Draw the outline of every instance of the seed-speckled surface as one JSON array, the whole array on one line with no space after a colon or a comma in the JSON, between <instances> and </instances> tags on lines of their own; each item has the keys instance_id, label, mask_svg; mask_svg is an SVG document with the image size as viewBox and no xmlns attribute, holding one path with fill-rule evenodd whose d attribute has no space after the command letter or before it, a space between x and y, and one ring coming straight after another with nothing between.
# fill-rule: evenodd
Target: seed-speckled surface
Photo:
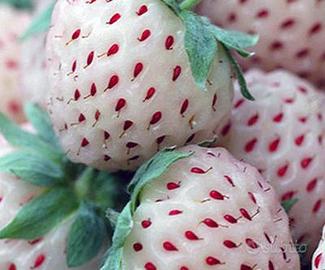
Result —
<instances>
[{"instance_id":1,"label":"seed-speckled surface","mask_svg":"<svg viewBox=\"0 0 325 270\"><path fill-rule=\"evenodd\" d=\"M324 46L325 40L325 1L321 0L216 0L203 0L201 4L198 8L198 12L211 18L212 21L224 27L254 33L258 33L260 37L260 41L254 50L257 55L250 60L242 63L245 67L259 67L269 71L281 67L296 73L316 83L325 87L325 50Z\"/></svg>"},{"instance_id":2,"label":"seed-speckled surface","mask_svg":"<svg viewBox=\"0 0 325 270\"><path fill-rule=\"evenodd\" d=\"M228 117L232 99L232 82L229 64L221 48L211 70L206 92L202 91L195 85L184 45L184 28L181 22L169 8L161 1L155 0L129 1L89 1L83 0L71 1L59 0L55 10L47 45L50 82L50 104L49 108L54 125L61 139L62 145L72 160L85 163L95 167L112 171L118 169L133 170L163 147L202 141L213 138L220 124Z\"/></svg>"},{"instance_id":3,"label":"seed-speckled surface","mask_svg":"<svg viewBox=\"0 0 325 270\"><path fill-rule=\"evenodd\" d=\"M236 157L249 163L258 168L264 176L275 188L281 200L298 199L298 201L291 210L289 214L294 237L299 243L309 243L311 255L318 242L321 229L325 221L325 128L324 115L321 109L321 96L310 84L289 73L280 70L268 74L257 70L249 72L246 76L251 91L256 100L255 102L247 102L241 98L237 86L231 119L231 123L224 128L225 141L221 144L227 147Z\"/></svg>"},{"instance_id":4,"label":"seed-speckled surface","mask_svg":"<svg viewBox=\"0 0 325 270\"><path fill-rule=\"evenodd\" d=\"M133 229L127 240L124 250L124 270L205 270L214 269L227 270L231 269L251 270L255 269L272 270L276 269L287 270L295 270L300 269L298 256L292 242L289 231L288 218L278 202L274 191L263 179L256 169L235 159L224 148L214 148L208 149L195 146L189 146L179 150L195 152L191 157L176 162L160 177L147 185L141 195L140 204L135 213Z\"/></svg>"},{"instance_id":5,"label":"seed-speckled surface","mask_svg":"<svg viewBox=\"0 0 325 270\"><path fill-rule=\"evenodd\" d=\"M21 60L21 46L19 43L18 39L27 26L30 20L29 16L25 13L16 11L6 5L0 4L0 82L0 111L11 117L14 120L21 123L24 119L22 108L22 92L19 83Z\"/></svg>"}]
</instances>

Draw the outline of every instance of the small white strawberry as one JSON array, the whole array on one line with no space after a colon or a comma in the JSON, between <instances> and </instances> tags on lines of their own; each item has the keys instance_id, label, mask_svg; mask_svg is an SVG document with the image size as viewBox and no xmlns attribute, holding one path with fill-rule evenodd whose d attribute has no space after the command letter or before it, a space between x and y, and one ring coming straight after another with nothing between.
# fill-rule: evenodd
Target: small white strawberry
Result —
<instances>
[{"instance_id":1,"label":"small white strawberry","mask_svg":"<svg viewBox=\"0 0 325 270\"><path fill-rule=\"evenodd\" d=\"M312 270L324 270L325 268L325 225L324 225L322 238L319 244L318 248L315 252L313 258Z\"/></svg>"},{"instance_id":2,"label":"small white strawberry","mask_svg":"<svg viewBox=\"0 0 325 270\"><path fill-rule=\"evenodd\" d=\"M238 161L223 148L202 148L198 146L188 146L175 151L165 151L159 154L140 168L131 185L132 195L132 201L123 211L118 220L110 254L102 270L115 270L119 269L130 270L207 270L211 269L230 270L254 270L258 269L269 270L296 270L300 269L299 258L290 235L288 217L278 201L274 190L264 180L255 168L245 163Z\"/></svg>"},{"instance_id":3,"label":"small white strawberry","mask_svg":"<svg viewBox=\"0 0 325 270\"><path fill-rule=\"evenodd\" d=\"M223 130L224 139L221 144L229 149L234 156L255 166L276 190L281 201L298 200L289 212L290 221L295 242L309 244L309 255L316 246L322 226L325 221L325 127L321 103L321 95L307 82L285 71L279 70L268 74L257 70L247 72L246 78L256 101L248 102L240 97L237 87L233 109L230 123L225 126Z\"/></svg>"},{"instance_id":4,"label":"small white strawberry","mask_svg":"<svg viewBox=\"0 0 325 270\"><path fill-rule=\"evenodd\" d=\"M120 196L119 188L121 180L112 175L100 173L69 162L56 146L50 124L44 112L30 105L27 109L29 119L33 122L34 127L28 126L22 130L0 114L0 131L13 147L8 144L4 138L0 136L0 270L52 270L56 269L63 270L73 269L88 270L96 270L100 265L103 246L109 244L110 227L105 222L105 212L108 206L121 204L123 200ZM33 133L24 131L33 129Z\"/></svg>"},{"instance_id":5,"label":"small white strawberry","mask_svg":"<svg viewBox=\"0 0 325 270\"><path fill-rule=\"evenodd\" d=\"M54 126L69 157L74 161L81 162L99 168L113 171L118 169L133 170L159 150L167 146L182 145L192 142L199 142L213 139L221 122L228 117L233 94L232 85L232 74L228 56L225 52L225 46L216 40L212 24L188 11L182 10L175 1L149 0L139 1L95 1L81 0L73 1L59 0L56 5L47 42L47 53L50 82L50 101L49 109Z\"/></svg>"},{"instance_id":6,"label":"small white strawberry","mask_svg":"<svg viewBox=\"0 0 325 270\"><path fill-rule=\"evenodd\" d=\"M17 11L6 5L0 4L0 23L1 27L0 36L0 111L5 113L17 122L23 122L24 118L22 108L22 100L23 102L22 93L19 83L21 59L21 46L18 40L19 37L23 32L30 19L28 14L22 11Z\"/></svg>"},{"instance_id":7,"label":"small white strawberry","mask_svg":"<svg viewBox=\"0 0 325 270\"><path fill-rule=\"evenodd\" d=\"M198 12L203 15L208 16L213 22L226 28L234 29L252 33L257 33L260 37L260 41L254 50L257 54L248 62L242 64L247 67L259 67L268 71L281 67L297 74L312 81L317 84L325 87L325 52L324 48L325 36L325 1L319 0L265 0L261 1L257 0L203 0L198 8Z\"/></svg>"}]
</instances>

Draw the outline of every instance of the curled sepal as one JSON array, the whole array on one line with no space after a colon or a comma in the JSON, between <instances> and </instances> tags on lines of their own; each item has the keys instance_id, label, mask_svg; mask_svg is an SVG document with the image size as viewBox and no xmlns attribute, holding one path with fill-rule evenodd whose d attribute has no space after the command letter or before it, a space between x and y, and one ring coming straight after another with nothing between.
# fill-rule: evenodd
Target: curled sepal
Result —
<instances>
[{"instance_id":1,"label":"curled sepal","mask_svg":"<svg viewBox=\"0 0 325 270\"><path fill-rule=\"evenodd\" d=\"M67 265L70 267L77 267L82 265L88 262L94 258L98 255L104 243L107 238L106 226L102 217L98 213L97 208L92 204L87 202L83 202L79 208L78 212L76 214L75 219L72 225L68 236L67 251Z\"/></svg>"},{"instance_id":2,"label":"curled sepal","mask_svg":"<svg viewBox=\"0 0 325 270\"><path fill-rule=\"evenodd\" d=\"M42 237L67 217L78 208L78 203L76 197L69 189L61 187L57 187L45 192L25 205L18 213L12 222L0 231L0 239L18 239L33 240Z\"/></svg>"}]
</instances>

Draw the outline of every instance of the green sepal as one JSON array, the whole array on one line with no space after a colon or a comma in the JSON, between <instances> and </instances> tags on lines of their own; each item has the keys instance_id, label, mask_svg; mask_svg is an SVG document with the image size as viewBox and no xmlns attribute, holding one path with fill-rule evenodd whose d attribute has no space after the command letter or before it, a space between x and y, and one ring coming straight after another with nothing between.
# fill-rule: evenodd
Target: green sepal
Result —
<instances>
[{"instance_id":1,"label":"green sepal","mask_svg":"<svg viewBox=\"0 0 325 270\"><path fill-rule=\"evenodd\" d=\"M185 153L186 152L180 152L173 149L165 149L158 153L151 159L142 165L137 172L131 182L129 186L129 191L132 193L131 198L131 210L133 214L136 208L139 201L139 196L145 185L161 176L165 172L167 171L169 167L177 161L181 159L187 158L194 153L189 152Z\"/></svg>"},{"instance_id":2,"label":"green sepal","mask_svg":"<svg viewBox=\"0 0 325 270\"><path fill-rule=\"evenodd\" d=\"M30 123L31 123L36 130L37 131L37 135L46 142L58 148L60 148L60 146L55 133L53 129L51 121L48 114L36 104L28 103L27 103L24 108L25 114Z\"/></svg>"},{"instance_id":3,"label":"green sepal","mask_svg":"<svg viewBox=\"0 0 325 270\"><path fill-rule=\"evenodd\" d=\"M109 208L110 209L107 209L106 213L106 217L109 221L112 228L116 228L117 223L119 215L121 214L113 209Z\"/></svg>"},{"instance_id":4,"label":"green sepal","mask_svg":"<svg viewBox=\"0 0 325 270\"><path fill-rule=\"evenodd\" d=\"M31 9L33 6L33 1L31 0L0 0L0 4L7 4L12 6L18 9Z\"/></svg>"},{"instance_id":5,"label":"green sepal","mask_svg":"<svg viewBox=\"0 0 325 270\"><path fill-rule=\"evenodd\" d=\"M104 264L100 270L122 270L122 265L123 247L127 237L131 231L133 227L133 222L131 210L131 203L128 203L118 217L116 226L115 231L113 237L113 241L112 246L109 251L106 259Z\"/></svg>"},{"instance_id":6,"label":"green sepal","mask_svg":"<svg viewBox=\"0 0 325 270\"><path fill-rule=\"evenodd\" d=\"M207 20L203 17L201 17L192 12L188 11L182 11L179 15L183 21L185 25L186 32L185 33L185 46L189 59L191 66L192 74L197 86L202 90L206 90L206 85L209 74L217 53L217 43L215 38L213 34L207 26Z\"/></svg>"},{"instance_id":7,"label":"green sepal","mask_svg":"<svg viewBox=\"0 0 325 270\"><path fill-rule=\"evenodd\" d=\"M78 208L78 203L74 194L66 188L61 187L57 187L45 192L25 205L18 213L12 222L0 231L0 239L18 239L33 240L42 237L56 226Z\"/></svg>"},{"instance_id":8,"label":"green sepal","mask_svg":"<svg viewBox=\"0 0 325 270\"><path fill-rule=\"evenodd\" d=\"M97 212L98 210L94 205L86 202L81 204L81 205L77 213L68 235L67 250L67 263L68 267L77 267L82 265L88 262L94 258L98 255L106 239L107 239L106 226L102 217L99 216Z\"/></svg>"},{"instance_id":9,"label":"green sepal","mask_svg":"<svg viewBox=\"0 0 325 270\"><path fill-rule=\"evenodd\" d=\"M23 34L21 37L22 40L25 40L34 35L42 33L48 31L51 23L51 18L55 4L54 0L42 13L33 20L27 29Z\"/></svg>"},{"instance_id":10,"label":"green sepal","mask_svg":"<svg viewBox=\"0 0 325 270\"><path fill-rule=\"evenodd\" d=\"M247 84L247 83L243 74L243 72L240 66L233 56L232 55L229 49L225 46L223 46L227 56L232 66L233 70L235 73L240 87L241 93L245 98L251 101L254 101L255 99L251 94L249 91Z\"/></svg>"},{"instance_id":11,"label":"green sepal","mask_svg":"<svg viewBox=\"0 0 325 270\"><path fill-rule=\"evenodd\" d=\"M177 1L178 0L160 0L163 2L177 15L181 12L181 10Z\"/></svg>"},{"instance_id":12,"label":"green sepal","mask_svg":"<svg viewBox=\"0 0 325 270\"><path fill-rule=\"evenodd\" d=\"M282 207L283 207L287 214L289 214L289 213L292 208L299 200L296 198L287 200L281 202Z\"/></svg>"},{"instance_id":13,"label":"green sepal","mask_svg":"<svg viewBox=\"0 0 325 270\"><path fill-rule=\"evenodd\" d=\"M28 132L23 130L16 124L10 120L2 113L0 113L0 132L11 145L15 147L28 149L53 160L61 159L62 157L61 149L54 147L42 140L41 140L39 136Z\"/></svg>"},{"instance_id":14,"label":"green sepal","mask_svg":"<svg viewBox=\"0 0 325 270\"><path fill-rule=\"evenodd\" d=\"M48 160L41 156L32 153L28 151L20 151L18 152L14 152L0 158L0 172L6 172L11 173L22 179L22 180L38 186L52 186L56 184L63 183L64 179L64 174L61 167L57 164L50 160Z\"/></svg>"},{"instance_id":15,"label":"green sepal","mask_svg":"<svg viewBox=\"0 0 325 270\"><path fill-rule=\"evenodd\" d=\"M244 49L255 46L258 42L259 38L257 35L249 35L245 33L236 31L228 30L226 30L210 24L210 30L214 35L217 40L225 45L227 48L236 50L241 56L245 57L249 57L255 54L246 50Z\"/></svg>"}]
</instances>

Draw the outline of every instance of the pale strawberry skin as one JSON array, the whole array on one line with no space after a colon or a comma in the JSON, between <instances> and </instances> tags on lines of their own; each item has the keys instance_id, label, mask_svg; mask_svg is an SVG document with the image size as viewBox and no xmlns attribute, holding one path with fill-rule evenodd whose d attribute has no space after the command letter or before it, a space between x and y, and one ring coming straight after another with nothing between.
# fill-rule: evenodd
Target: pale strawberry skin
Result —
<instances>
[{"instance_id":1,"label":"pale strawberry skin","mask_svg":"<svg viewBox=\"0 0 325 270\"><path fill-rule=\"evenodd\" d=\"M17 240L0 240L0 270L53 270L55 269L66 270L72 269L66 265L66 242L68 233L74 217L73 214L55 228L52 231L42 238L31 241ZM2 173L0 175L0 230L11 222L18 212L23 206L42 192L42 189L22 181L11 175ZM100 267L101 260L97 258L91 262L81 267L73 268L77 270L94 270ZM4 139L0 136L0 156L11 153L13 149L9 147Z\"/></svg>"},{"instance_id":2,"label":"pale strawberry skin","mask_svg":"<svg viewBox=\"0 0 325 270\"><path fill-rule=\"evenodd\" d=\"M289 212L290 221L295 241L309 245L309 257L317 245L322 226L325 222L325 125L321 102L321 95L307 82L285 71L279 70L268 74L257 70L252 70L245 75L256 102L249 102L241 98L238 87L236 87L234 104L230 123L224 126L222 145L228 148L238 159L243 160L255 166L274 187L281 201L298 199L298 201Z\"/></svg>"},{"instance_id":3,"label":"pale strawberry skin","mask_svg":"<svg viewBox=\"0 0 325 270\"><path fill-rule=\"evenodd\" d=\"M140 204L134 215L134 225L124 247L123 264L123 269L128 270L206 270L211 269L230 270L251 270L255 269L272 270L276 269L287 270L300 270L299 259L290 235L288 217L278 201L275 192L264 180L255 168L237 160L226 150L222 148L202 148L198 146L188 146L177 151L193 152L192 156L175 162L164 174L146 185L140 197Z\"/></svg>"},{"instance_id":4,"label":"pale strawberry skin","mask_svg":"<svg viewBox=\"0 0 325 270\"><path fill-rule=\"evenodd\" d=\"M196 10L201 14L207 16L215 23L227 28L253 33L257 33L260 37L260 41L254 49L256 55L249 60L241 63L246 67L258 67L268 71L280 68L286 69L312 81L320 86L325 87L325 51L324 47L325 37L325 2L320 0L262 0L203 0Z\"/></svg>"},{"instance_id":5,"label":"pale strawberry skin","mask_svg":"<svg viewBox=\"0 0 325 270\"><path fill-rule=\"evenodd\" d=\"M8 6L6 5L0 4L0 26L1 24L0 33L0 111L4 113L17 122L23 122L24 118L22 106L23 99L19 81L21 69L21 46L19 42L19 37L24 31L30 21L30 17L27 13L16 11Z\"/></svg>"},{"instance_id":6,"label":"pale strawberry skin","mask_svg":"<svg viewBox=\"0 0 325 270\"><path fill-rule=\"evenodd\" d=\"M47 43L47 54L50 84L49 112L64 149L72 160L110 171L121 169L126 170L133 170L159 150L165 147L210 140L217 136L217 130L229 115L233 95L232 90L232 76L229 63L220 46L210 73L206 91L200 90L194 82L188 57L184 45L184 26L178 17L160 0L130 1L71 1L59 0L55 9Z\"/></svg>"},{"instance_id":7,"label":"pale strawberry skin","mask_svg":"<svg viewBox=\"0 0 325 270\"><path fill-rule=\"evenodd\" d=\"M312 266L312 270L321 270L325 269L325 225L324 225L322 238L321 239L318 247L313 256Z\"/></svg>"}]
</instances>

